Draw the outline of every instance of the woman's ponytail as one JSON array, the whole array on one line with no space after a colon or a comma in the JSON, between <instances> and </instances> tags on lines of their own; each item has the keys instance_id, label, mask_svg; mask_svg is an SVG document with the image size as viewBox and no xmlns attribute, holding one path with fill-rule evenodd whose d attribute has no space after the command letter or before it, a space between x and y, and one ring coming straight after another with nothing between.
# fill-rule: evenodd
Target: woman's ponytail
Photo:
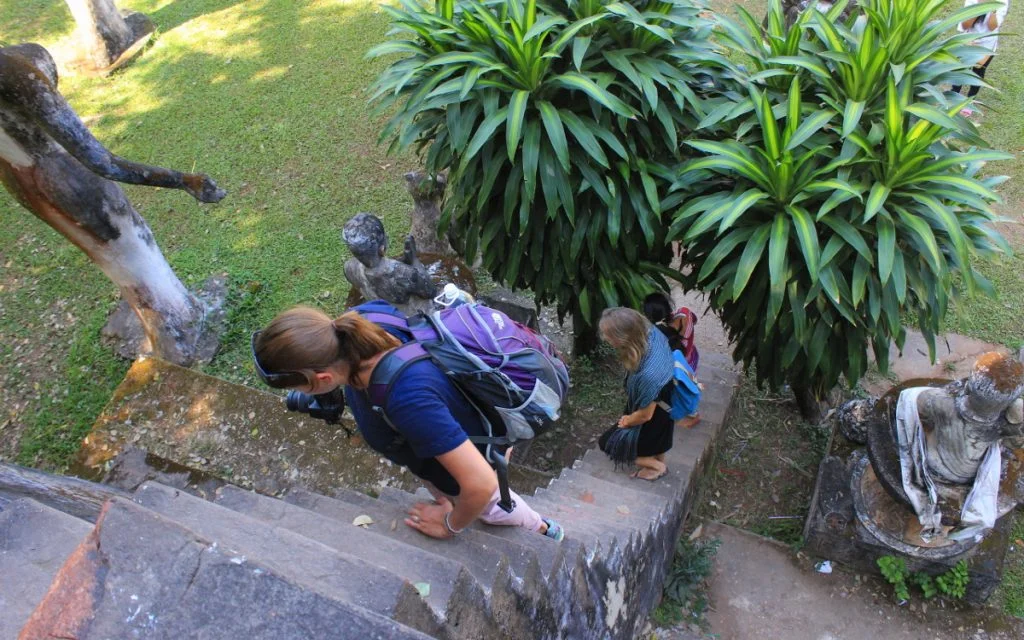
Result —
<instances>
[{"instance_id":1,"label":"woman's ponytail","mask_svg":"<svg viewBox=\"0 0 1024 640\"><path fill-rule=\"evenodd\" d=\"M380 353L399 345L399 341L379 326L367 320L360 313L353 311L349 311L332 321L332 326L338 341L338 359L345 361L350 367L354 367Z\"/></svg>"}]
</instances>

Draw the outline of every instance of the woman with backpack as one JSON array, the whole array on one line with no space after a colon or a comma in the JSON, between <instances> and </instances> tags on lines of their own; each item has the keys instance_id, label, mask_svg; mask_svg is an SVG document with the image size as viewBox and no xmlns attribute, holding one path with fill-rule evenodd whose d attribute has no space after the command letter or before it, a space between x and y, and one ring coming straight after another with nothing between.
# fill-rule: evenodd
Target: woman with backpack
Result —
<instances>
[{"instance_id":1,"label":"woman with backpack","mask_svg":"<svg viewBox=\"0 0 1024 640\"><path fill-rule=\"evenodd\" d=\"M375 410L366 392L375 369L385 356L403 343L398 334L364 318L360 313L352 310L333 320L320 310L299 306L277 315L266 328L253 334L253 353L258 373L268 386L320 395L344 386L346 402L366 443L394 463L406 467L424 482L435 498L434 503L419 502L410 509L404 524L432 538L451 538L477 519L492 525L519 526L560 541L564 534L558 523L542 517L513 492L514 506L509 513L498 506L500 498L497 475L482 451L469 437L487 435L481 416L443 371L430 359L415 360L400 370L390 385L386 415Z\"/></svg>"},{"instance_id":2,"label":"woman with backpack","mask_svg":"<svg viewBox=\"0 0 1024 640\"><path fill-rule=\"evenodd\" d=\"M599 447L618 464L634 464L640 468L632 476L652 482L666 473L665 454L672 446L674 422L670 414L674 386L674 359L667 338L642 315L635 310L619 307L604 310L599 323L599 331L602 339L615 349L627 372L624 384L627 397L625 413L615 425L599 437Z\"/></svg>"}]
</instances>

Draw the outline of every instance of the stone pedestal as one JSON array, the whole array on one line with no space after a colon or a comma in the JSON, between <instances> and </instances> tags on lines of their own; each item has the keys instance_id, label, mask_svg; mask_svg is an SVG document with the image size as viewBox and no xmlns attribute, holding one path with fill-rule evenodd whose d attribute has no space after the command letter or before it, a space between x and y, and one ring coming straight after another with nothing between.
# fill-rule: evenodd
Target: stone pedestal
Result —
<instances>
[{"instance_id":1,"label":"stone pedestal","mask_svg":"<svg viewBox=\"0 0 1024 640\"><path fill-rule=\"evenodd\" d=\"M1012 517L1002 517L980 543L970 541L931 547L919 545L914 532L917 519L913 510L892 496L877 476L864 448L851 449L851 444L835 432L829 450L819 467L817 482L804 532L805 548L811 554L833 560L861 572L878 574L877 560L884 556L902 557L910 571L936 575L947 571L962 559L967 561L970 578L966 598L971 603L984 603L1001 580L1004 559L1012 527ZM1007 452L1004 456L1004 486L1015 483L1022 463L1017 455Z\"/></svg>"}]
</instances>

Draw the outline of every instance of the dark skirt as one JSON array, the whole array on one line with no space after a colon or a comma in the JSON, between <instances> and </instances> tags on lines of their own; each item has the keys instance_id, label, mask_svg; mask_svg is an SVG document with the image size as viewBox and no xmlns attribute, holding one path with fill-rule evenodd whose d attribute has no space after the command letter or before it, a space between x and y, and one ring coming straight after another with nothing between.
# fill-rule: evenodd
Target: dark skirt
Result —
<instances>
[{"instance_id":1,"label":"dark skirt","mask_svg":"<svg viewBox=\"0 0 1024 640\"><path fill-rule=\"evenodd\" d=\"M674 423L668 411L657 405L652 419L642 425L637 442L637 457L643 457L656 456L664 453L671 449L673 443ZM600 436L598 443L601 450L607 453L606 444L611 434L618 430L619 426L613 426ZM670 405L673 383L669 382L661 391L658 400Z\"/></svg>"}]
</instances>

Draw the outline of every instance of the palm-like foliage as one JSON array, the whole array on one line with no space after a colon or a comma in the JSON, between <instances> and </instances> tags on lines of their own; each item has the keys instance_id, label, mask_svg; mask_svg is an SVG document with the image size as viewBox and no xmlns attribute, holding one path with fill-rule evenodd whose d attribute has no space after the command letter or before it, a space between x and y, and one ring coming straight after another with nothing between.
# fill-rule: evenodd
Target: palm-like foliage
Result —
<instances>
[{"instance_id":1,"label":"palm-like foliage","mask_svg":"<svg viewBox=\"0 0 1024 640\"><path fill-rule=\"evenodd\" d=\"M703 192L677 211L668 237L681 239L692 271L686 283L709 292L737 347L735 356L775 386L787 381L820 394L844 376L851 385L866 372L868 344L881 367L887 367L890 341L902 347L905 332L900 321L913 314L932 348L957 277L969 291L989 286L971 265L971 256L1009 249L991 225L998 178L981 178L978 172L983 162L1008 158L1006 154L985 150L972 125L957 114L965 101L943 91L939 84L966 79L976 51L960 35L944 36L949 25L992 8L991 3L958 11L943 20L934 20L942 2L919 4L909 0L871 0L845 24L833 24L829 16L806 14L787 32L776 15L770 19L767 40L785 43L792 56L765 55L771 48L752 19L739 26L724 20L723 39L753 62L743 98L729 111L719 101L720 126L733 126L734 140L692 140L687 145L706 154L681 166L680 185L703 185ZM788 86L780 91L779 80L787 77Z\"/></svg>"},{"instance_id":2,"label":"palm-like foliage","mask_svg":"<svg viewBox=\"0 0 1024 640\"><path fill-rule=\"evenodd\" d=\"M693 130L705 115L700 93L712 82L707 70L727 64L707 41L713 26L690 0L609 2L592 0L538 2L534 0L437 2L432 12L405 0L400 10L386 7L401 38L375 48L370 55L405 54L380 76L375 97L386 108L397 108L382 137L391 139L394 147L420 146L430 172L449 170L450 197L444 209L445 222L453 225L468 259L481 252L484 265L497 281L532 290L539 302L557 301L561 312L572 312L580 327L593 320L604 306L637 302L659 277L670 251L666 237L668 214L684 198L682 193L668 195L681 147L681 133Z\"/></svg>"}]
</instances>

